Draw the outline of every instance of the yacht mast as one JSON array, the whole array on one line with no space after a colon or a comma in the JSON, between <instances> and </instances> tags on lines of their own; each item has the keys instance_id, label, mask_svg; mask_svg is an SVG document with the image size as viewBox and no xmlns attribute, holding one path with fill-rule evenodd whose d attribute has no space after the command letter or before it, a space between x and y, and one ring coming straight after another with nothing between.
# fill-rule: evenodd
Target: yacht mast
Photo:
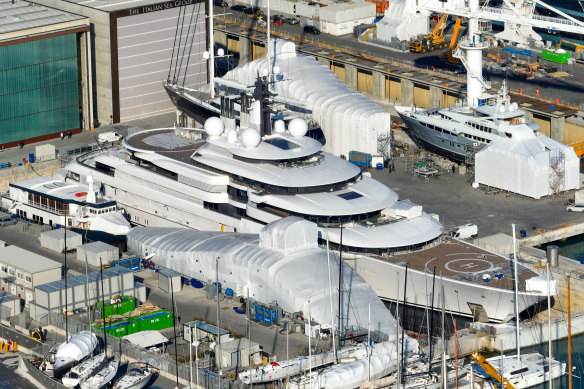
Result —
<instances>
[{"instance_id":1,"label":"yacht mast","mask_svg":"<svg viewBox=\"0 0 584 389\"><path fill-rule=\"evenodd\" d=\"M513 253L514 259L513 257L514 271L514 278L515 300L516 322L516 335L517 357L518 361L520 361L520 335L519 331L520 327L519 308L518 301L518 281L517 258L517 252L515 230L515 224L512 224L513 244Z\"/></svg>"},{"instance_id":2,"label":"yacht mast","mask_svg":"<svg viewBox=\"0 0 584 389\"><path fill-rule=\"evenodd\" d=\"M214 34L213 27L214 23L213 22L214 18L213 13L213 4L211 0L208 1L209 13L209 20L208 22L209 30L208 34L209 38L209 60L208 64L209 74L210 99L214 99L215 95L214 84L214 76L215 78L214 70L215 66L214 59Z\"/></svg>"},{"instance_id":3,"label":"yacht mast","mask_svg":"<svg viewBox=\"0 0 584 389\"><path fill-rule=\"evenodd\" d=\"M333 354L335 358L335 364L338 363L335 339L334 319L333 304L332 283L331 279L330 258L329 246L328 229L327 231L326 239L327 249L327 265L328 271L329 291L329 295L331 314L331 328L332 340Z\"/></svg>"}]
</instances>

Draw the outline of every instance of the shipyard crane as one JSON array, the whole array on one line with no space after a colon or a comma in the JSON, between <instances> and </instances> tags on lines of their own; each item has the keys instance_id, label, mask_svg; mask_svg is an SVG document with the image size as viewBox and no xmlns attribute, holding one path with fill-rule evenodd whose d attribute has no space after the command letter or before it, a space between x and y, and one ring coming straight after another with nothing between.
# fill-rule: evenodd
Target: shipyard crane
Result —
<instances>
[{"instance_id":1,"label":"shipyard crane","mask_svg":"<svg viewBox=\"0 0 584 389\"><path fill-rule=\"evenodd\" d=\"M580 34L584 34L584 23L551 6L546 4L539 0L504 0L505 7L501 8L491 7L486 3L481 7L478 0L426 0L417 7L418 11L447 13L461 17L468 18L468 34L459 40L459 46L452 55L459 58L467 71L467 100L466 105L471 108L482 104L490 96L485 92L490 89L490 83L482 77L482 52L496 42L481 39L482 34L490 30L490 21L500 21L522 26L536 27ZM536 3L551 10L564 18L559 18L533 14Z\"/></svg>"},{"instance_id":2,"label":"shipyard crane","mask_svg":"<svg viewBox=\"0 0 584 389\"><path fill-rule=\"evenodd\" d=\"M461 63L460 59L453 56L453 52L455 51L458 46L459 35L460 31L461 23L461 19L459 16L456 20L449 46L447 51L443 52L440 56L441 59L445 60L451 64L459 64Z\"/></svg>"},{"instance_id":3,"label":"shipyard crane","mask_svg":"<svg viewBox=\"0 0 584 389\"><path fill-rule=\"evenodd\" d=\"M501 387L505 387L508 389L516 389L506 378L499 374L495 368L489 363L483 355L475 351L470 357L477 362L485 371L488 375L492 377L500 383Z\"/></svg>"}]
</instances>

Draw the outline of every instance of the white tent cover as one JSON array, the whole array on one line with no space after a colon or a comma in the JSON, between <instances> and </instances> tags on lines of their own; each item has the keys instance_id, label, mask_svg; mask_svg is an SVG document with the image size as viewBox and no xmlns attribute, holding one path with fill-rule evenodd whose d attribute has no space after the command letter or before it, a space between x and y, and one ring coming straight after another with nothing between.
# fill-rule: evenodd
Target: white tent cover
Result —
<instances>
[{"instance_id":1,"label":"white tent cover","mask_svg":"<svg viewBox=\"0 0 584 389\"><path fill-rule=\"evenodd\" d=\"M122 211L115 212L107 213L97 215L90 225L91 230L100 231L106 232L113 235L126 235L131 228L131 226L122 213Z\"/></svg>"},{"instance_id":2,"label":"white tent cover","mask_svg":"<svg viewBox=\"0 0 584 389\"><path fill-rule=\"evenodd\" d=\"M281 70L281 75L276 77L279 82L274 83L274 92L283 97L305 102L307 109L312 110L311 118L320 124L326 140L323 150L332 154L349 156L349 151L355 150L377 155L377 137L386 135L390 132L391 118L390 114L366 97L350 88L335 75L330 69L313 58L296 54L294 43L279 39L271 39L270 44L272 58L262 58L240 66L226 74L223 79L245 85L253 85L258 75L271 74L276 66Z\"/></svg>"},{"instance_id":3,"label":"white tent cover","mask_svg":"<svg viewBox=\"0 0 584 389\"><path fill-rule=\"evenodd\" d=\"M401 41L407 41L419 35L424 35L429 33L429 28L428 13L421 12L419 13L416 12L416 2L413 0L395 0L390 3L389 8L385 11L384 16L377 24L377 38L386 41L391 41L393 37Z\"/></svg>"},{"instance_id":4,"label":"white tent cover","mask_svg":"<svg viewBox=\"0 0 584 389\"><path fill-rule=\"evenodd\" d=\"M86 357L94 350L97 345L97 339L96 335L89 331L82 331L69 337L69 341L60 345L57 350L56 358L63 357L69 357L78 361Z\"/></svg>"},{"instance_id":5,"label":"white tent cover","mask_svg":"<svg viewBox=\"0 0 584 389\"><path fill-rule=\"evenodd\" d=\"M486 185L537 199L553 194L549 179L554 180L554 174L550 164L560 153L564 153L564 180L561 190L565 191L579 188L579 159L572 148L541 134L536 134L526 126L519 131L515 130L512 138L497 138L487 147L476 154L475 161L475 181L480 184Z\"/></svg>"},{"instance_id":6,"label":"white tent cover","mask_svg":"<svg viewBox=\"0 0 584 389\"><path fill-rule=\"evenodd\" d=\"M174 270L187 276L205 280L216 280L216 258L218 258L219 280L224 287L232 288L237 294L244 295L248 289L250 297L264 303L275 301L287 312L303 311L306 317L310 309L313 320L325 325L331 324L334 317L335 327L338 308L338 291L332 286L332 316L329 288L329 268L331 285L338 285L339 260L335 253L317 247L317 229L313 223L294 217L288 217L264 226L259 237L255 234L204 232L189 229L136 227L127 234L128 248L142 256L156 254L151 258L157 265ZM344 262L342 268L342 286L341 315L343 328L353 326L365 329L368 325L368 303L371 303L371 330L380 332L392 337L395 332L395 320L369 285ZM327 265L327 255L330 260L330 269Z\"/></svg>"}]
</instances>

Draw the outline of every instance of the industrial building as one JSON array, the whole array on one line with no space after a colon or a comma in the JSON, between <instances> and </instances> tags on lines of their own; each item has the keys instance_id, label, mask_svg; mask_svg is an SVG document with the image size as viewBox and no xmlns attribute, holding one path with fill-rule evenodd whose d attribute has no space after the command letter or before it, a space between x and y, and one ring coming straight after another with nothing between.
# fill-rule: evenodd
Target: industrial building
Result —
<instances>
[{"instance_id":1,"label":"industrial building","mask_svg":"<svg viewBox=\"0 0 584 389\"><path fill-rule=\"evenodd\" d=\"M100 270L84 275L80 275L67 279L67 286L64 280L60 280L48 283L35 287L33 299L29 304L30 308L30 315L33 319L40 320L46 317L49 313L56 312L69 311L80 309L86 309L102 299L110 299L116 296L132 296L144 303L146 299L145 285L134 281L134 275L131 270L121 267L103 268L103 282Z\"/></svg>"},{"instance_id":2,"label":"industrial building","mask_svg":"<svg viewBox=\"0 0 584 389\"><path fill-rule=\"evenodd\" d=\"M0 247L0 266L1 286L2 290L24 299L26 303L30 302L33 298L34 294L34 288L39 285L55 281L61 279L61 264L57 262L26 250L16 246Z\"/></svg>"},{"instance_id":3,"label":"industrial building","mask_svg":"<svg viewBox=\"0 0 584 389\"><path fill-rule=\"evenodd\" d=\"M5 147L17 146L21 142L34 142L57 137L64 132L79 132L86 124L91 114L90 102L89 71L87 64L87 38L90 30L89 19L86 17L20 0L0 0L0 146Z\"/></svg>"},{"instance_id":4,"label":"industrial building","mask_svg":"<svg viewBox=\"0 0 584 389\"><path fill-rule=\"evenodd\" d=\"M176 79L185 87L196 87L207 82L207 71L202 52L206 50L206 2L195 0L162 1L158 0L139 0L130 2L119 0L39 0L38 3L90 18L92 34L90 62L94 64L94 94L96 109L96 119L103 123L117 123L133 119L151 116L174 111L174 107L162 86L162 80L168 77ZM177 37L178 43L174 44L179 14L185 17L184 23L180 23L182 34ZM180 72L169 74L171 60L179 61ZM188 75L183 74L188 64Z\"/></svg>"},{"instance_id":5,"label":"industrial building","mask_svg":"<svg viewBox=\"0 0 584 389\"><path fill-rule=\"evenodd\" d=\"M219 367L229 367L233 368L237 367L239 368L252 366L254 363L254 359L259 359L261 351L259 344L248 339L243 338L239 338L217 345L215 350L216 358Z\"/></svg>"}]
</instances>

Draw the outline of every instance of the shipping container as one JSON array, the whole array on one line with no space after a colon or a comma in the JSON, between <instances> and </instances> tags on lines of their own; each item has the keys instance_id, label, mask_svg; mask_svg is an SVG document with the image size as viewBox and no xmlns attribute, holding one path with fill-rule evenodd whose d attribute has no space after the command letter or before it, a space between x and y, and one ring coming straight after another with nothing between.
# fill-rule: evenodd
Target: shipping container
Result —
<instances>
[{"instance_id":1,"label":"shipping container","mask_svg":"<svg viewBox=\"0 0 584 389\"><path fill-rule=\"evenodd\" d=\"M128 312L133 311L136 307L135 298L130 296L123 296L117 300L112 300L106 301L104 306L102 302L96 302L95 307L103 312L101 316L103 319L112 315L121 315ZM102 311L102 306L104 307Z\"/></svg>"},{"instance_id":2,"label":"shipping container","mask_svg":"<svg viewBox=\"0 0 584 389\"><path fill-rule=\"evenodd\" d=\"M155 330L159 330L171 327L173 326L173 317L172 313L165 311L159 311L154 313L138 317L132 319L138 326L138 331Z\"/></svg>"},{"instance_id":3,"label":"shipping container","mask_svg":"<svg viewBox=\"0 0 584 389\"><path fill-rule=\"evenodd\" d=\"M356 165L364 167L370 167L371 165L371 158L372 160L371 154L361 152L357 151L350 151L349 156L349 162L350 162Z\"/></svg>"},{"instance_id":4,"label":"shipping container","mask_svg":"<svg viewBox=\"0 0 584 389\"><path fill-rule=\"evenodd\" d=\"M561 51L552 51L544 49L543 51L542 49L542 59L553 62L563 64L567 63L569 58L570 58L570 53L563 50Z\"/></svg>"},{"instance_id":5,"label":"shipping container","mask_svg":"<svg viewBox=\"0 0 584 389\"><path fill-rule=\"evenodd\" d=\"M128 321L124 321L111 324L105 327L105 332L116 337L121 337L138 332L138 324L130 320ZM103 333L104 329L103 327L94 327L97 333Z\"/></svg>"}]
</instances>

